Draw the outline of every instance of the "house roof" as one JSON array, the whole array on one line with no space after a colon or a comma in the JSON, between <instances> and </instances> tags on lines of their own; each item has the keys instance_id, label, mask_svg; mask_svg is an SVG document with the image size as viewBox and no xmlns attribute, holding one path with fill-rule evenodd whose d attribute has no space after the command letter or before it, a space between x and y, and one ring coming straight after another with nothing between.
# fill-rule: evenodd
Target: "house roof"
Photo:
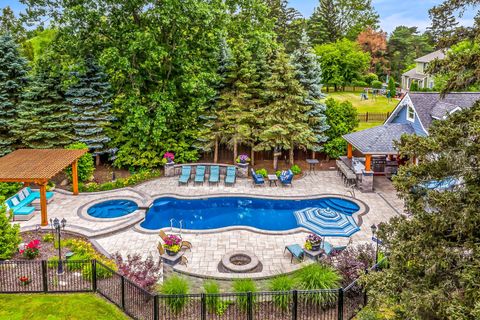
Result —
<instances>
[{"instance_id":1,"label":"house roof","mask_svg":"<svg viewBox=\"0 0 480 320\"><path fill-rule=\"evenodd\" d=\"M428 63L436 59L444 59L445 57L445 49L442 49L435 51L428 54L419 58L415 59L415 62L424 63Z\"/></svg>"},{"instance_id":2,"label":"house roof","mask_svg":"<svg viewBox=\"0 0 480 320\"><path fill-rule=\"evenodd\" d=\"M451 112L456 109L467 109L473 106L476 101L480 100L480 92L471 92L451 93L447 94L442 98L440 94L431 92L425 93L416 92L408 94L420 120L425 129L429 128L434 119L442 119Z\"/></svg>"},{"instance_id":3,"label":"house roof","mask_svg":"<svg viewBox=\"0 0 480 320\"><path fill-rule=\"evenodd\" d=\"M397 150L394 146L394 141L399 140L403 134L414 134L415 131L411 124L393 123L389 123L381 126L374 127L344 135L343 138L363 154L373 154L377 155L388 154L397 154Z\"/></svg>"},{"instance_id":4,"label":"house roof","mask_svg":"<svg viewBox=\"0 0 480 320\"><path fill-rule=\"evenodd\" d=\"M89 150L46 149L20 149L0 158L0 181L7 182L37 182L49 180L61 171L70 165Z\"/></svg>"},{"instance_id":5,"label":"house roof","mask_svg":"<svg viewBox=\"0 0 480 320\"><path fill-rule=\"evenodd\" d=\"M412 69L402 74L403 76L415 79L421 80L427 77L427 75L419 73L415 70L417 69L415 68Z\"/></svg>"}]
</instances>

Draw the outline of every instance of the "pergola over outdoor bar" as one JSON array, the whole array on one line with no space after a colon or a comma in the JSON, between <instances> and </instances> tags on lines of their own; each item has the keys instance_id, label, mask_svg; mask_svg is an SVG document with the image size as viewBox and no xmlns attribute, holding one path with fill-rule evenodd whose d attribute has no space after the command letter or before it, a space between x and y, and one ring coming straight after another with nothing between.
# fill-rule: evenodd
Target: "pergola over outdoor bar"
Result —
<instances>
[{"instance_id":1,"label":"pergola over outdoor bar","mask_svg":"<svg viewBox=\"0 0 480 320\"><path fill-rule=\"evenodd\" d=\"M48 225L46 189L48 181L64 169L70 166L72 167L72 172L73 194L78 195L78 159L89 150L46 149L20 149L0 158L0 182L22 182L26 184L34 183L40 186L41 223L42 227Z\"/></svg>"}]
</instances>

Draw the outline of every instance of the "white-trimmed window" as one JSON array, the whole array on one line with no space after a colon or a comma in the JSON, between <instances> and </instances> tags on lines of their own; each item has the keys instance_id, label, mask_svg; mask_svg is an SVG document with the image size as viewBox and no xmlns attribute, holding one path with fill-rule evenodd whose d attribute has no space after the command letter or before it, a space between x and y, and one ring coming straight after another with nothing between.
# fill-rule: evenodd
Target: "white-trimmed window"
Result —
<instances>
[{"instance_id":1,"label":"white-trimmed window","mask_svg":"<svg viewBox=\"0 0 480 320\"><path fill-rule=\"evenodd\" d=\"M406 117L408 121L414 122L415 120L415 111L412 106L409 105L407 108L407 115Z\"/></svg>"}]
</instances>

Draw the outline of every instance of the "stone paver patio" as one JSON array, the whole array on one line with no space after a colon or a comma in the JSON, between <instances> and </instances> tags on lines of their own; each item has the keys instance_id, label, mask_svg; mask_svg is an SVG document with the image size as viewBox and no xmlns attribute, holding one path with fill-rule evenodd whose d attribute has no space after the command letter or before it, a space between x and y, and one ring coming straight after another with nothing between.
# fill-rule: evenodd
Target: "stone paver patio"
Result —
<instances>
[{"instance_id":1,"label":"stone paver patio","mask_svg":"<svg viewBox=\"0 0 480 320\"><path fill-rule=\"evenodd\" d=\"M134 187L96 193L83 193L78 196L73 196L66 192L60 191L56 193L55 199L48 207L49 218L57 217L66 218L68 222L67 229L89 237L108 253L134 254L138 253L145 257L151 254L154 258L158 258L156 247L159 238L156 234L140 232L135 226L144 218L145 210L139 210L126 217L108 221L93 219L85 215L86 209L93 203L113 198L132 199L141 207L147 207L157 197L168 195L188 197L211 195L241 195L285 197L310 197L328 194L332 195L349 196L348 191L335 171L321 171L314 174L309 174L295 181L293 187L253 187L250 179L238 179L234 187L201 185L178 186L177 177L156 179ZM207 234L197 233L184 234L183 238L193 243L193 249L184 253L189 261L187 266L175 266L177 271L204 276L223 278L228 277L266 277L293 271L303 265L298 263L291 264L288 254L284 256L283 252L286 245L296 243L302 245L308 232L301 232L285 235L274 235L244 230L232 230ZM356 192L356 198L368 206L368 212L362 216L360 230L351 237L352 243L362 243L371 242L370 225L386 221L403 211L403 202L396 197L393 187L389 181L382 177L376 177L376 192L370 193ZM247 250L255 253L263 264L263 272L239 275L220 273L217 268L219 261L224 254L234 250ZM32 220L19 223L22 230L33 230L40 224L40 216L38 213ZM334 245L344 245L349 242L349 238L335 238L331 237L326 239Z\"/></svg>"}]
</instances>

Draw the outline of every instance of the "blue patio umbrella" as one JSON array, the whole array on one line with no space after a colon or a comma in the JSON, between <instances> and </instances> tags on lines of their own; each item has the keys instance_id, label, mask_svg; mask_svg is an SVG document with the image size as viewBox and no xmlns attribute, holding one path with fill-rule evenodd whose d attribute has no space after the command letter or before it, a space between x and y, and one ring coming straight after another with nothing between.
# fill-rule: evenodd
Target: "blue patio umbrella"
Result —
<instances>
[{"instance_id":1,"label":"blue patio umbrella","mask_svg":"<svg viewBox=\"0 0 480 320\"><path fill-rule=\"evenodd\" d=\"M333 210L329 208L318 208L312 207L294 212L298 225L302 226L323 237L349 237L360 230L352 216L344 213Z\"/></svg>"}]
</instances>

